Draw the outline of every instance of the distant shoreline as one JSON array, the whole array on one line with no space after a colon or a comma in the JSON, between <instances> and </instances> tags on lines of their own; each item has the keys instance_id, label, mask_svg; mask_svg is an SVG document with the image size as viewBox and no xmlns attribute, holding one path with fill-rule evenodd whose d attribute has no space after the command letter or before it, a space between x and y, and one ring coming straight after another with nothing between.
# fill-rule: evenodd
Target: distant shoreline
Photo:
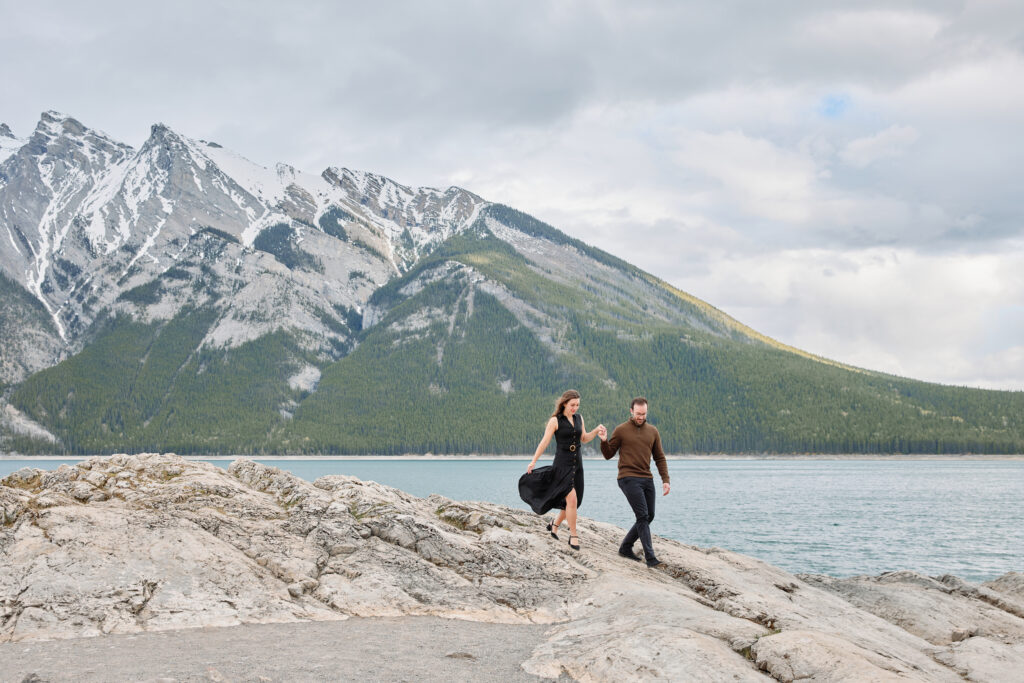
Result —
<instances>
[{"instance_id":1,"label":"distant shoreline","mask_svg":"<svg viewBox=\"0 0 1024 683\"><path fill-rule=\"evenodd\" d=\"M970 454L958 455L936 454L771 454L714 455L676 454L665 456L670 460L715 461L915 461L1024 461L1024 454ZM316 461L376 460L390 461L529 461L532 455L446 455L424 454L382 455L367 454L363 455L183 455L183 459L199 461L231 461L243 458L254 460ZM24 455L0 454L0 461L21 460L81 460L98 456L78 455ZM584 456L585 461L603 461L604 457Z\"/></svg>"}]
</instances>

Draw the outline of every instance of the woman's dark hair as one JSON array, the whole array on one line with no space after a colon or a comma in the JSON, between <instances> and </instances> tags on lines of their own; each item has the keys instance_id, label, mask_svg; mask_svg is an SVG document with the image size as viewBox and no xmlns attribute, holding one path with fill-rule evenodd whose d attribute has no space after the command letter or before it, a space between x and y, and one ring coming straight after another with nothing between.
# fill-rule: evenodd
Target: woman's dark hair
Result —
<instances>
[{"instance_id":1,"label":"woman's dark hair","mask_svg":"<svg viewBox=\"0 0 1024 683\"><path fill-rule=\"evenodd\" d=\"M558 401L552 416L553 417L557 416L562 413L566 404L571 400L580 398L580 392L571 389L564 392Z\"/></svg>"}]
</instances>

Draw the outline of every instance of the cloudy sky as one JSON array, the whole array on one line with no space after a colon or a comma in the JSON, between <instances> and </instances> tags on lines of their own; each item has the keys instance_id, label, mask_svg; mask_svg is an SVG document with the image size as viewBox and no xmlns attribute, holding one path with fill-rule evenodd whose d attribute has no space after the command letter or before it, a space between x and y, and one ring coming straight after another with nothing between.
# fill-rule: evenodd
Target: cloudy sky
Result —
<instances>
[{"instance_id":1,"label":"cloudy sky","mask_svg":"<svg viewBox=\"0 0 1024 683\"><path fill-rule=\"evenodd\" d=\"M154 122L163 122L187 136L217 141L266 166L281 161L315 173L332 164L382 173L408 185L462 186L488 199L512 205L642 267L779 341L858 366L956 385L1024 390L1024 4L1016 0L905 2L570 1L322 2L63 2L0 0L0 40L6 59L0 74L0 120L27 138L43 110L56 109L138 147Z\"/></svg>"}]
</instances>

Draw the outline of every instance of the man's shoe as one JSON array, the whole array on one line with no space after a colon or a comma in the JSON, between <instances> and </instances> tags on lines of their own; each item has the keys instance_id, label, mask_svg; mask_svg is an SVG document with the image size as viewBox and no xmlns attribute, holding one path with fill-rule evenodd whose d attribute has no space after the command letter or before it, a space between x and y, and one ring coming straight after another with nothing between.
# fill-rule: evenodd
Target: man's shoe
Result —
<instances>
[{"instance_id":1,"label":"man's shoe","mask_svg":"<svg viewBox=\"0 0 1024 683\"><path fill-rule=\"evenodd\" d=\"M646 565L650 568L655 568L663 564L660 560L655 557L646 560Z\"/></svg>"},{"instance_id":2,"label":"man's shoe","mask_svg":"<svg viewBox=\"0 0 1024 683\"><path fill-rule=\"evenodd\" d=\"M621 556L634 561L641 562L641 557L637 556L631 548L625 549L620 547L617 553Z\"/></svg>"}]
</instances>

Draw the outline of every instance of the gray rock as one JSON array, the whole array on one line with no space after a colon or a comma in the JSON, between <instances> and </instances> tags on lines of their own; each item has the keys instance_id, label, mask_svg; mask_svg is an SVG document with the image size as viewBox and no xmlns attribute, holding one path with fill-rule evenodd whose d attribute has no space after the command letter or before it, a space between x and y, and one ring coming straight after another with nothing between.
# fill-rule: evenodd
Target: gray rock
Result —
<instances>
[{"instance_id":1,"label":"gray rock","mask_svg":"<svg viewBox=\"0 0 1024 683\"><path fill-rule=\"evenodd\" d=\"M1000 607L994 602L1003 602L986 589L974 586L953 577L943 577L937 580L911 572L892 572L876 577L855 577L843 579L821 576L802 576L804 580L838 595L851 603L936 645L945 645L977 635L996 634L1009 638L1014 642L1024 642L1024 619L1013 611L1013 606L1006 603L1009 610Z\"/></svg>"},{"instance_id":2,"label":"gray rock","mask_svg":"<svg viewBox=\"0 0 1024 683\"><path fill-rule=\"evenodd\" d=\"M1024 572L1008 572L1008 573L992 581L982 584L981 588L989 590L1002 595L1007 600L1015 603L1024 606ZM1024 616L1024 614L1018 612L1018 616Z\"/></svg>"},{"instance_id":3,"label":"gray rock","mask_svg":"<svg viewBox=\"0 0 1024 683\"><path fill-rule=\"evenodd\" d=\"M457 502L435 495L422 499L382 485L344 476L326 476L312 483L249 460L236 460L227 471L168 454L95 458L50 473L21 469L0 482L0 641L24 641L223 625L339 619L351 616L429 615L484 622L551 624L548 636L521 666L526 673L552 678L568 675L579 680L764 680L765 673L778 680L1009 680L1024 667L1024 620L1015 611L1017 576L977 587L952 577L933 578L906 572L848 579L793 575L747 556L657 539L663 569L654 572L617 556L620 528L584 519L579 523L584 549L576 553L548 538L541 519L529 512L481 502Z\"/></svg>"}]
</instances>

